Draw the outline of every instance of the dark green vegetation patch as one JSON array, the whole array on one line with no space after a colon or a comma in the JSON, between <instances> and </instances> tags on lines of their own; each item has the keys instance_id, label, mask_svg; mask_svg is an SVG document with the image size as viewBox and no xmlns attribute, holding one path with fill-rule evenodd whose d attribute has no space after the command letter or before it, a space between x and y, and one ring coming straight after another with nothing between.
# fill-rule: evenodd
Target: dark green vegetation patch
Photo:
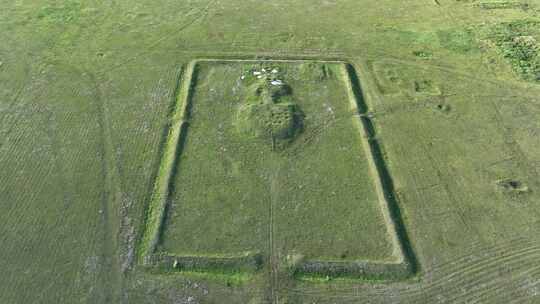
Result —
<instances>
[{"instance_id":1,"label":"dark green vegetation patch","mask_svg":"<svg viewBox=\"0 0 540 304\"><path fill-rule=\"evenodd\" d=\"M441 46L452 51L460 53L466 53L475 49L475 37L472 29L461 29L457 30L453 29L451 30L445 30L437 32L437 35L439 39Z\"/></svg>"},{"instance_id":2,"label":"dark green vegetation patch","mask_svg":"<svg viewBox=\"0 0 540 304\"><path fill-rule=\"evenodd\" d=\"M540 45L537 39L540 39L540 23L536 21L517 21L513 22L503 23L494 27L489 34L489 39L493 41L499 49L500 53L508 60L517 74L525 80L536 82L540 81L540 55L539 57Z\"/></svg>"},{"instance_id":3,"label":"dark green vegetation patch","mask_svg":"<svg viewBox=\"0 0 540 304\"><path fill-rule=\"evenodd\" d=\"M491 2L481 2L474 4L478 7L482 9L490 10L501 9L519 9L526 10L530 8L529 4L524 2L516 1L493 1Z\"/></svg>"}]
</instances>

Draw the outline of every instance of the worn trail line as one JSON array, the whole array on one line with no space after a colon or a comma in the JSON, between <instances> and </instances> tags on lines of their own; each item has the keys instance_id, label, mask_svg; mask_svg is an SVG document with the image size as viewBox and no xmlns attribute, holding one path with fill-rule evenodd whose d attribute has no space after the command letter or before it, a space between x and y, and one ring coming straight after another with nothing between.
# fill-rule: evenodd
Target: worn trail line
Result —
<instances>
[{"instance_id":1,"label":"worn trail line","mask_svg":"<svg viewBox=\"0 0 540 304\"><path fill-rule=\"evenodd\" d=\"M483 291L475 289L476 286L482 286L501 276L500 269L500 265L507 269L529 268L533 265L537 265L540 260L540 246L527 247L516 252L509 253L502 256L489 259L483 263L475 263L471 265L465 265L465 271L457 270L437 280L437 284L429 285L419 290L415 291L416 296L422 295L422 293L441 294L451 294L449 303L455 303L461 300L467 300L464 302L469 302L476 292ZM508 284L504 281L501 288Z\"/></svg>"},{"instance_id":2,"label":"worn trail line","mask_svg":"<svg viewBox=\"0 0 540 304\"><path fill-rule=\"evenodd\" d=\"M105 254L110 260L110 270L109 274L113 280L113 284L109 286L111 291L111 303L119 303L123 285L123 277L121 272L118 251L118 238L119 228L118 221L115 219L118 214L117 210L121 203L122 197L122 193L120 188L118 171L114 156L114 146L111 131L109 112L106 102L103 98L101 91L93 73L88 73L93 84L98 105L98 119L101 130L101 134L103 146L103 164L105 188L102 210L106 236L105 245Z\"/></svg>"},{"instance_id":3,"label":"worn trail line","mask_svg":"<svg viewBox=\"0 0 540 304\"><path fill-rule=\"evenodd\" d=\"M279 198L279 174L281 170L278 165L278 168L272 171L270 178L270 193L269 216L269 242L270 248L269 252L270 260L270 286L271 304L279 304L279 300L278 289L279 291L278 262L279 260L277 255L277 251L275 247L274 232L275 228L274 224L275 210L275 205Z\"/></svg>"},{"instance_id":4,"label":"worn trail line","mask_svg":"<svg viewBox=\"0 0 540 304\"><path fill-rule=\"evenodd\" d=\"M500 302L507 303L514 298L514 293L509 288L516 289L509 285L508 280L500 276L498 276L492 280L482 284L482 288L480 292L473 293L469 291L470 297L462 297L461 301L455 301L455 303L462 303L466 304L479 303L493 303L496 299ZM515 276L519 278L532 277L537 277L540 272L540 265L532 267L528 265L518 265L524 268ZM507 297L506 302L500 301L505 297ZM511 285L514 282L510 282Z\"/></svg>"}]
</instances>

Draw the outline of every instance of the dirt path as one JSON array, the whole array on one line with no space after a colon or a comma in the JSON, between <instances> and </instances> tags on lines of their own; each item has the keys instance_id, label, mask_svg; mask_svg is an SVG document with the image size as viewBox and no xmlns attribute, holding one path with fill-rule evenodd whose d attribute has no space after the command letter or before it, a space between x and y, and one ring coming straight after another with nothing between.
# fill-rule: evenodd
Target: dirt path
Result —
<instances>
[{"instance_id":1,"label":"dirt path","mask_svg":"<svg viewBox=\"0 0 540 304\"><path fill-rule=\"evenodd\" d=\"M279 287L279 259L278 252L276 248L275 240L274 236L275 230L275 205L278 203L280 190L279 181L279 177L281 170L281 166L275 162L276 164L275 169L271 171L270 182L270 193L269 216L269 239L270 273L270 287L271 303L275 304L279 304L279 297L278 293Z\"/></svg>"}]
</instances>

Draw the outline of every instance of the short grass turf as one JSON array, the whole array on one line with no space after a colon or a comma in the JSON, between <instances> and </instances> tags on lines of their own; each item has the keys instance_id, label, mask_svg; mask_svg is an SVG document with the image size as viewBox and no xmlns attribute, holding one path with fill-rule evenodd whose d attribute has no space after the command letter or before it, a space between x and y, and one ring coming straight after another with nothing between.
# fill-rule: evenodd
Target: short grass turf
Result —
<instances>
[{"instance_id":1,"label":"short grass turf","mask_svg":"<svg viewBox=\"0 0 540 304\"><path fill-rule=\"evenodd\" d=\"M307 258L327 260L384 260L392 258L392 245L388 237L388 228L383 219L361 141L357 114L351 106L342 75L339 64L325 63L280 63L272 62L257 64L228 62L224 63L199 63L190 106L189 123L177 165L160 250L177 254L224 255L255 251L270 255L270 238L273 238L276 253L283 258L291 254L301 254ZM290 101L295 103L301 112L301 131L281 147L279 142L273 145L271 137L250 137L237 128L241 108L251 94L250 88L257 79L256 73L262 69L279 71L276 76L291 88Z\"/></svg>"},{"instance_id":2,"label":"short grass turf","mask_svg":"<svg viewBox=\"0 0 540 304\"><path fill-rule=\"evenodd\" d=\"M540 1L369 0L285 1L234 0L182 1L160 0L146 1L5 1L0 1L0 170L0 303L275 303L269 281L251 277L237 285L234 276L227 281L209 274L152 275L140 269L134 252L144 230L144 218L161 158L161 148L180 70L196 58L342 58L354 63L373 115L374 129L394 183L398 205L421 269L417 278L409 282L381 283L321 279L317 282L287 281L283 278L273 292L279 303L536 303L540 301L539 203L540 129L540 92L534 72L536 65Z\"/></svg>"}]
</instances>

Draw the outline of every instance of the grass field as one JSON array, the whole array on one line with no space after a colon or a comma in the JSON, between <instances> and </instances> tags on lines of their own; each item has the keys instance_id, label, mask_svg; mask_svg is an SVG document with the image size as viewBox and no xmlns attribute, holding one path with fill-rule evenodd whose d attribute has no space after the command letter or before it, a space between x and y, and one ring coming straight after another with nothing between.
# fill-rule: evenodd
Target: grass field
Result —
<instances>
[{"instance_id":1,"label":"grass field","mask_svg":"<svg viewBox=\"0 0 540 304\"><path fill-rule=\"evenodd\" d=\"M536 303L540 301L539 194L540 139L539 66L540 1L534 0L286 1L77 1L0 1L0 294L0 303L289 303ZM415 270L402 277L337 274L346 269L372 269L400 259ZM277 77L291 89L278 89L256 77L267 62L279 71ZM351 88L361 108L351 110ZM147 267L154 258L164 262L164 268ZM342 62L347 62L355 77L343 72ZM183 100L192 103L185 111Z\"/></svg>"},{"instance_id":2,"label":"grass field","mask_svg":"<svg viewBox=\"0 0 540 304\"><path fill-rule=\"evenodd\" d=\"M381 182L362 122L365 106L352 90L357 87L355 71L344 63L299 61L201 61L190 64L179 93L174 117L183 117L171 126L153 197L147 213L146 230L141 249L143 257L160 256L169 270L223 271L234 272L267 268L272 276L286 271L290 274L390 278L409 276L408 262L402 251L404 246L399 239L386 197ZM405 269L403 274L396 273L395 267Z\"/></svg>"}]
</instances>

